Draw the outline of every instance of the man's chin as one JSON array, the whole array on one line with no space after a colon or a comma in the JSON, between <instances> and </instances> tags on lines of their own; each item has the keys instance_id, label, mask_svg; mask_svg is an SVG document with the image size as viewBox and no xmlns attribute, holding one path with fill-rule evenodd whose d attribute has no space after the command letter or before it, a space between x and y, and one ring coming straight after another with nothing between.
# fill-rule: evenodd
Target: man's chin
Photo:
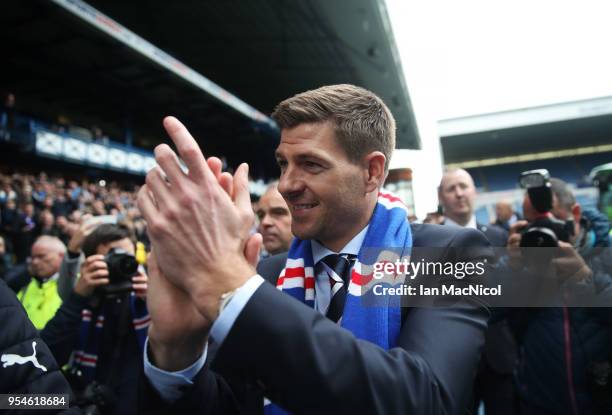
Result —
<instances>
[{"instance_id":1,"label":"man's chin","mask_svg":"<svg viewBox=\"0 0 612 415\"><path fill-rule=\"evenodd\" d=\"M307 226L294 226L296 227L292 227L292 232L295 237L301 240L316 239L318 239L318 234L317 230L310 226L306 227Z\"/></svg>"}]
</instances>

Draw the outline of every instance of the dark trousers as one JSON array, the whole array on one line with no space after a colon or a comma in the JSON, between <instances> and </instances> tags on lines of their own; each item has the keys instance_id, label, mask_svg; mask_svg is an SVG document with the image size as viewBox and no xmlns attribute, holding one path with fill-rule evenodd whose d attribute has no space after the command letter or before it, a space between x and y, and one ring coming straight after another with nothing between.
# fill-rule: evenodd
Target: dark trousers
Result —
<instances>
[{"instance_id":1,"label":"dark trousers","mask_svg":"<svg viewBox=\"0 0 612 415\"><path fill-rule=\"evenodd\" d=\"M485 415L518 415L518 408L517 395L512 373L502 374L492 369L483 357L481 360L476 378L474 384L474 406L473 413L477 415L480 402L484 402Z\"/></svg>"}]
</instances>

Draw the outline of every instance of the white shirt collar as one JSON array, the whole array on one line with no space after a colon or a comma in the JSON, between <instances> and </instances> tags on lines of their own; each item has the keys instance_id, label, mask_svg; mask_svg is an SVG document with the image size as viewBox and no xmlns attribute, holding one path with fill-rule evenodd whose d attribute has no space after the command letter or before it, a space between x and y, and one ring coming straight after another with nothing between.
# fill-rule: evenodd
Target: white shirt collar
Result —
<instances>
[{"instance_id":1,"label":"white shirt collar","mask_svg":"<svg viewBox=\"0 0 612 415\"><path fill-rule=\"evenodd\" d=\"M450 225L459 227L463 227L477 229L477 225L476 220L474 215L472 215L470 219L466 225L462 226L457 223L451 219L447 217L446 216L444 225Z\"/></svg>"},{"instance_id":2,"label":"white shirt collar","mask_svg":"<svg viewBox=\"0 0 612 415\"><path fill-rule=\"evenodd\" d=\"M347 243L345 247L338 252L339 253L347 254L358 255L366 235L369 225L368 224L354 237ZM321 260L328 255L336 253L330 250L317 241L312 239L311 244L312 248L313 260L315 265Z\"/></svg>"}]
</instances>

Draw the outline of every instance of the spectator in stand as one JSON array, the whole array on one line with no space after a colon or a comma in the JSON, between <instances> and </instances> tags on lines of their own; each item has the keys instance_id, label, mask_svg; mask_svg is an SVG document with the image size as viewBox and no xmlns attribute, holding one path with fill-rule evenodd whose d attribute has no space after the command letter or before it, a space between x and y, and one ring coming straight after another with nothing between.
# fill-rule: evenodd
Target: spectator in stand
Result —
<instances>
[{"instance_id":1,"label":"spectator in stand","mask_svg":"<svg viewBox=\"0 0 612 415\"><path fill-rule=\"evenodd\" d=\"M11 179L7 178L2 181L2 189L0 189L0 206L4 205L11 200L15 202L17 198L17 194L13 188L11 184Z\"/></svg>"},{"instance_id":2,"label":"spectator in stand","mask_svg":"<svg viewBox=\"0 0 612 415\"><path fill-rule=\"evenodd\" d=\"M38 233L38 226L36 222L34 207L33 202L25 202L23 205L21 210L18 215L16 226L16 233L13 241L17 262L21 263L25 261L28 255L28 253Z\"/></svg>"},{"instance_id":3,"label":"spectator in stand","mask_svg":"<svg viewBox=\"0 0 612 415\"><path fill-rule=\"evenodd\" d=\"M4 279L6 272L13 266L11 255L7 250L6 241L4 237L0 234L0 279Z\"/></svg>"},{"instance_id":4,"label":"spectator in stand","mask_svg":"<svg viewBox=\"0 0 612 415\"><path fill-rule=\"evenodd\" d=\"M108 213L105 206L104 202L101 200L95 200L92 204L92 209L94 216L100 216L105 215Z\"/></svg>"},{"instance_id":5,"label":"spectator in stand","mask_svg":"<svg viewBox=\"0 0 612 415\"><path fill-rule=\"evenodd\" d=\"M2 210L0 224L1 222L1 230L3 234L7 236L10 241L12 246L14 246L15 235L18 233L17 224L18 224L19 214L16 208L16 203L15 199L9 199L6 203Z\"/></svg>"},{"instance_id":6,"label":"spectator in stand","mask_svg":"<svg viewBox=\"0 0 612 415\"><path fill-rule=\"evenodd\" d=\"M70 214L75 208L69 195L70 192L67 190L59 189L58 192L59 193L56 198L52 209L55 216L66 216ZM65 194L68 193L68 196Z\"/></svg>"},{"instance_id":7,"label":"spectator in stand","mask_svg":"<svg viewBox=\"0 0 612 415\"><path fill-rule=\"evenodd\" d=\"M16 112L15 107L15 95L12 93L8 93L5 98L5 99L2 111L0 114L0 139L7 140L11 139L11 132L15 127L16 122L15 121Z\"/></svg>"},{"instance_id":8,"label":"spectator in stand","mask_svg":"<svg viewBox=\"0 0 612 415\"><path fill-rule=\"evenodd\" d=\"M47 210L40 211L38 222L39 222L39 235L45 235L54 236L62 239L63 234L61 230L55 225L55 217L51 211Z\"/></svg>"},{"instance_id":9,"label":"spectator in stand","mask_svg":"<svg viewBox=\"0 0 612 415\"><path fill-rule=\"evenodd\" d=\"M34 185L34 189L32 193L32 198L37 208L41 208L42 207L44 202L47 195L43 182L39 181L37 181Z\"/></svg>"}]
</instances>

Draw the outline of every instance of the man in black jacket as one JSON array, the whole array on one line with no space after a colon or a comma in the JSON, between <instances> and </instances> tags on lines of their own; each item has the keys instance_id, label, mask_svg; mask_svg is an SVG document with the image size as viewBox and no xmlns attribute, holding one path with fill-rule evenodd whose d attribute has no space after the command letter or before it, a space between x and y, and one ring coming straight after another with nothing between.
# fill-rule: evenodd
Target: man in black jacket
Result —
<instances>
[{"instance_id":1,"label":"man in black jacket","mask_svg":"<svg viewBox=\"0 0 612 415\"><path fill-rule=\"evenodd\" d=\"M23 308L16 298L13 291L8 288L4 281L0 280L0 319L2 326L0 333L0 394L55 394L70 395L71 391L52 354L28 318ZM19 414L26 413L22 408L14 411L2 409L2 413L12 413ZM64 413L81 413L75 410L68 410ZM48 409L45 413L49 413Z\"/></svg>"},{"instance_id":2,"label":"man in black jacket","mask_svg":"<svg viewBox=\"0 0 612 415\"><path fill-rule=\"evenodd\" d=\"M174 411L194 413L262 413L265 397L275 404L273 409L301 413L463 413L468 406L471 385L483 343L488 313L482 306L466 297L449 308L414 308L404 311L395 347L388 349L358 338L322 314L333 301L322 302L330 281L318 279L313 290L317 312L264 282L255 270L261 235L248 236L253 219L248 190L248 167L241 164L233 178L220 172L220 162L212 157L206 162L195 141L178 120L168 117L163 121L189 171L184 174L168 145L156 148L158 165L147 177L147 183L139 194L139 205L148 223L154 254L149 263L151 279L148 300L152 321L149 333L148 361L144 364L148 378L165 401L175 401ZM283 134L276 154L281 172L279 190L289 205L293 218L292 231L300 241L311 241L315 248L346 255L360 253L369 228L375 225L373 217L394 144L394 121L387 107L373 93L348 85L336 85L301 94L281 103L274 114ZM423 258L434 261L469 261L490 255L486 239L477 231L422 225L411 226L413 247L439 247L438 256ZM283 265L291 272L292 260L276 257L260 263L259 273L274 284ZM204 363L209 336L218 349L211 366ZM149 409L167 410L162 401L148 397ZM416 248L412 260L419 260ZM385 233L384 226L375 230Z\"/></svg>"}]
</instances>

